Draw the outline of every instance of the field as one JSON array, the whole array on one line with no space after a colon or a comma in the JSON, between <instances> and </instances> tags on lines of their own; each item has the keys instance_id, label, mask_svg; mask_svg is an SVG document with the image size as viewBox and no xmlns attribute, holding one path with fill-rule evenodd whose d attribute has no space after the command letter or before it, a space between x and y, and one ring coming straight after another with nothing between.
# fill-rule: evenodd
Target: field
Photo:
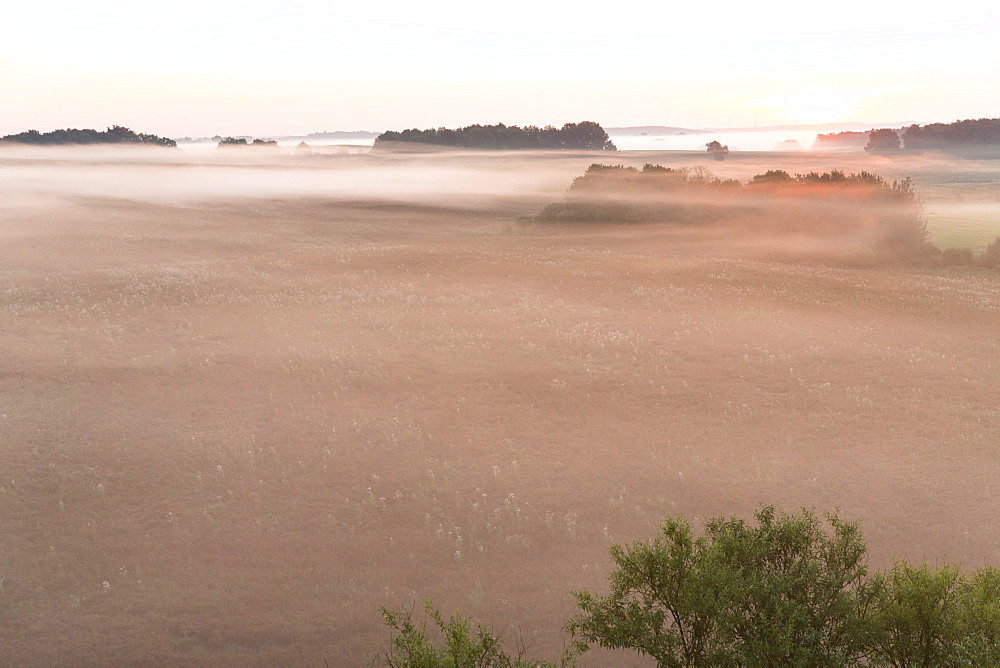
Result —
<instances>
[{"instance_id":1,"label":"field","mask_svg":"<svg viewBox=\"0 0 1000 668\"><path fill-rule=\"evenodd\" d=\"M458 609L523 638L532 656L558 657L575 588L604 589L610 543L650 537L664 516L748 515L761 503L832 510L861 521L875 568L901 558L974 567L1000 561L1000 273L976 269L852 269L828 263L783 261L765 246L689 235L659 225L570 228L515 223L558 197L587 166L607 155L207 156L141 152L4 151L0 162L0 665L357 665L387 646L379 610L431 599L445 612ZM792 172L871 169L891 179L912 176L927 205L934 239L974 238L977 250L1000 234L999 161L923 158L892 161L859 155L742 154L707 166L704 155L625 153L611 159L628 164L705 165L720 176L745 179L772 167ZM592 653L590 665L635 665L632 655Z\"/></svg>"}]
</instances>

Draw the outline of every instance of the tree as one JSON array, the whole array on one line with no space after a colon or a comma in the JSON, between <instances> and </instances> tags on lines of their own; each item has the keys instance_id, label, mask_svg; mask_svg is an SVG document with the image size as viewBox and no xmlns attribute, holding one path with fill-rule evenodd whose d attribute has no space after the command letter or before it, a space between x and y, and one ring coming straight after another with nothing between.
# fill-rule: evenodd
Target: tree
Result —
<instances>
[{"instance_id":1,"label":"tree","mask_svg":"<svg viewBox=\"0 0 1000 668\"><path fill-rule=\"evenodd\" d=\"M880 580L882 588L877 619L879 627L874 658L878 664L898 667L923 666L1000 665L1000 572L993 568L982 569L967 580L956 567L946 565L934 570L925 564L916 567L900 561Z\"/></svg>"},{"instance_id":2,"label":"tree","mask_svg":"<svg viewBox=\"0 0 1000 668\"><path fill-rule=\"evenodd\" d=\"M755 513L756 527L736 518L710 520L702 537L694 538L690 525L681 518L667 519L654 542L612 547L611 556L617 567L610 577L611 593L604 597L585 590L574 594L582 612L567 625L582 652L593 642L608 648L629 648L654 658L662 666L743 665L841 665L862 659L870 645L872 624L868 614L877 593L867 582L866 548L856 525L828 515L826 528L812 512L803 510L793 515L782 514L769 505Z\"/></svg>"},{"instance_id":3,"label":"tree","mask_svg":"<svg viewBox=\"0 0 1000 668\"><path fill-rule=\"evenodd\" d=\"M560 132L563 139L562 148L579 150L602 151L617 151L616 147L610 139L607 133L598 123L591 121L584 121L579 123L565 123Z\"/></svg>"},{"instance_id":4,"label":"tree","mask_svg":"<svg viewBox=\"0 0 1000 668\"><path fill-rule=\"evenodd\" d=\"M246 138L241 138L225 137L219 141L218 148L224 148L240 146L246 146L247 142Z\"/></svg>"},{"instance_id":5,"label":"tree","mask_svg":"<svg viewBox=\"0 0 1000 668\"><path fill-rule=\"evenodd\" d=\"M889 129L870 130L868 141L864 148L865 151L871 153L890 153L899 151L901 146L899 135L895 130Z\"/></svg>"},{"instance_id":6,"label":"tree","mask_svg":"<svg viewBox=\"0 0 1000 668\"><path fill-rule=\"evenodd\" d=\"M706 144L708 154L715 160L724 160L728 156L729 150L728 145L723 145L716 140L714 140Z\"/></svg>"}]
</instances>

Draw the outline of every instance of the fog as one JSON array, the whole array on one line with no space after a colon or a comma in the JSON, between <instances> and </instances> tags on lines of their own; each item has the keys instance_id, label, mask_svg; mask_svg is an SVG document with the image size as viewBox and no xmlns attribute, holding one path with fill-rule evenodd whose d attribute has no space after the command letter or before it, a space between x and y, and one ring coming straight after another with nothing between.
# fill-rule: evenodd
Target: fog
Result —
<instances>
[{"instance_id":1,"label":"fog","mask_svg":"<svg viewBox=\"0 0 1000 668\"><path fill-rule=\"evenodd\" d=\"M609 545L651 537L666 514L683 514L697 527L718 514L747 516L762 503L830 510L860 521L876 569L898 558L975 567L1000 560L998 464L1000 274L976 268L855 267L815 250L829 241L810 233L740 230L738 217L715 226L542 224L525 219L560 199L591 162L707 168L719 177L746 180L763 171L876 171L891 180L911 176L931 212L967 222L982 236L996 224L995 162L924 155L891 160L861 155L734 153L718 164L699 153L431 153L342 155L330 152L36 149L0 149L0 389L0 611L4 625L0 665L357 665L388 646L379 607L408 608L426 598L523 637L531 657L558 658L575 588L606 591ZM592 652L583 665L642 665L629 653Z\"/></svg>"},{"instance_id":2,"label":"fog","mask_svg":"<svg viewBox=\"0 0 1000 668\"><path fill-rule=\"evenodd\" d=\"M800 150L810 150L818 133L816 129L804 130L775 130L757 129L753 131L720 131L708 130L680 135L612 136L612 140L620 150L687 151L704 151L706 143L714 140L728 146L733 151L769 151L794 150L786 142L793 139Z\"/></svg>"},{"instance_id":3,"label":"fog","mask_svg":"<svg viewBox=\"0 0 1000 668\"><path fill-rule=\"evenodd\" d=\"M190 203L229 198L273 199L307 197L338 199L373 199L431 203L469 203L516 194L551 193L572 172L516 169L510 161L497 156L460 159L444 156L424 156L418 161L412 157L352 155L320 153L299 156L293 151L251 147L192 153L158 148L53 148L7 149L0 150L0 191L6 204L36 204L61 199L105 197L160 203Z\"/></svg>"}]
</instances>

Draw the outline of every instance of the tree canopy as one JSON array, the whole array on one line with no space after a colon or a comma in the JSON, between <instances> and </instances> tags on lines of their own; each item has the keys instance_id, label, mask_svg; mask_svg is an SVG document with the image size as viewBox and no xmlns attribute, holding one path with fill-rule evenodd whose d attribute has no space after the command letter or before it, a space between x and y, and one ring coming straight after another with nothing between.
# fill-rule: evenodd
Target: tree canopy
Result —
<instances>
[{"instance_id":1,"label":"tree canopy","mask_svg":"<svg viewBox=\"0 0 1000 668\"><path fill-rule=\"evenodd\" d=\"M899 135L896 130L888 129L878 129L870 131L868 141L864 148L865 151L871 153L888 153L900 151L901 143Z\"/></svg>"},{"instance_id":2,"label":"tree canopy","mask_svg":"<svg viewBox=\"0 0 1000 668\"><path fill-rule=\"evenodd\" d=\"M610 576L611 594L603 596L584 590L574 594L582 614L570 621L569 628L577 639L611 648L630 648L654 658L660 666L759 665L842 665L856 661L868 653L868 633L863 618L879 590L867 583L866 548L856 524L829 515L825 525L812 513L804 510L790 516L768 506L755 513L755 526L737 518L715 518L708 523L704 536L696 537L689 523L679 518L668 518L655 540L610 548L616 569Z\"/></svg>"},{"instance_id":3,"label":"tree canopy","mask_svg":"<svg viewBox=\"0 0 1000 668\"><path fill-rule=\"evenodd\" d=\"M375 148L386 148L403 143L428 144L461 148L517 150L526 149L613 151L617 149L603 128L596 122L584 121L579 123L566 123L560 129L550 125L542 128L534 126L518 127L501 124L493 125L472 125L457 129L442 128L421 130L415 129L382 132L375 140Z\"/></svg>"},{"instance_id":4,"label":"tree canopy","mask_svg":"<svg viewBox=\"0 0 1000 668\"><path fill-rule=\"evenodd\" d=\"M938 149L961 148L985 145L1000 145L1000 118L989 119L983 118L975 120L963 120L948 124L936 123L924 126L912 125L903 131L902 139L906 149Z\"/></svg>"},{"instance_id":5,"label":"tree canopy","mask_svg":"<svg viewBox=\"0 0 1000 668\"><path fill-rule=\"evenodd\" d=\"M713 140L713 141L706 143L707 152L715 160L723 160L729 155L729 149L727 145L722 145L718 140Z\"/></svg>"},{"instance_id":6,"label":"tree canopy","mask_svg":"<svg viewBox=\"0 0 1000 668\"><path fill-rule=\"evenodd\" d=\"M119 125L115 125L102 132L92 129L64 129L43 133L33 130L6 136L0 138L0 142L5 142L35 145L108 144L139 144L175 147L177 143L171 139L150 134L136 133L130 129Z\"/></svg>"}]
</instances>

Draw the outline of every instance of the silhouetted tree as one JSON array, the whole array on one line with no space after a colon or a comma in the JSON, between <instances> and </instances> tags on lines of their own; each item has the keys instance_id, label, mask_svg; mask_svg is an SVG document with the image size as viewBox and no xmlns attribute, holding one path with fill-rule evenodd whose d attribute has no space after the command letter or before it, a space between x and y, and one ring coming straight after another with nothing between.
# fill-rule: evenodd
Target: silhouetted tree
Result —
<instances>
[{"instance_id":1,"label":"silhouetted tree","mask_svg":"<svg viewBox=\"0 0 1000 668\"><path fill-rule=\"evenodd\" d=\"M714 159L720 161L725 159L729 153L729 149L727 145L723 145L716 140L714 140L706 144L708 154Z\"/></svg>"},{"instance_id":2,"label":"silhouetted tree","mask_svg":"<svg viewBox=\"0 0 1000 668\"><path fill-rule=\"evenodd\" d=\"M864 150L870 153L886 153L899 152L901 145L899 135L895 130L889 129L870 130L868 143L865 145Z\"/></svg>"}]
</instances>

